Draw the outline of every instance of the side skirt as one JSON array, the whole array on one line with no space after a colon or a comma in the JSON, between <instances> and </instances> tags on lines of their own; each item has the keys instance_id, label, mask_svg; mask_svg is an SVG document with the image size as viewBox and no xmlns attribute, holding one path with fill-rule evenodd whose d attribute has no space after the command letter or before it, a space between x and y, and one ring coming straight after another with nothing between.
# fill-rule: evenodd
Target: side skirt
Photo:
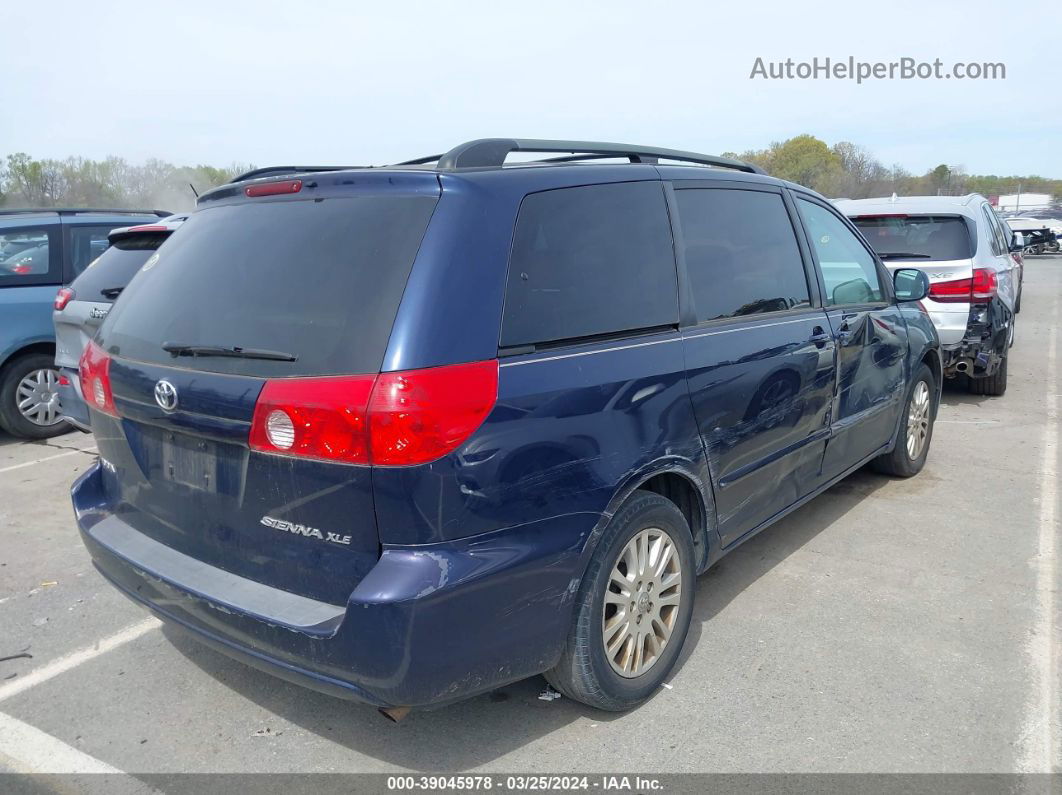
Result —
<instances>
[{"instance_id":1,"label":"side skirt","mask_svg":"<svg viewBox=\"0 0 1062 795\"><path fill-rule=\"evenodd\" d=\"M849 468L758 525L732 542L721 550L717 560L760 532L813 499L879 456L888 452L894 440L890 439L889 443L882 446Z\"/></svg>"}]
</instances>

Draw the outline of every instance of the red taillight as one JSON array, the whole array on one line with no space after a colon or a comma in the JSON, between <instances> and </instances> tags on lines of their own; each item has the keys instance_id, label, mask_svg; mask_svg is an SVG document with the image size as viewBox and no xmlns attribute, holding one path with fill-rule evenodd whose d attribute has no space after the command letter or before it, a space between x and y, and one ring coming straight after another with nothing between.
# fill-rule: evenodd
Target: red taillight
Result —
<instances>
[{"instance_id":1,"label":"red taillight","mask_svg":"<svg viewBox=\"0 0 1062 795\"><path fill-rule=\"evenodd\" d=\"M437 368L382 374L378 377L370 403L370 436L371 456L373 465L396 466L420 464L435 460L454 450L480 426L494 406L497 398L498 362L492 360Z\"/></svg>"},{"instance_id":2,"label":"red taillight","mask_svg":"<svg viewBox=\"0 0 1062 795\"><path fill-rule=\"evenodd\" d=\"M997 294L997 280L995 272L989 269L973 269L972 278L961 279L935 283L930 286L928 296L937 302L952 302L971 303L988 301Z\"/></svg>"},{"instance_id":3,"label":"red taillight","mask_svg":"<svg viewBox=\"0 0 1062 795\"><path fill-rule=\"evenodd\" d=\"M302 180L288 180L286 181L274 182L258 185L250 186L245 189L245 194L249 197L254 197L285 194L291 194L299 192L302 186Z\"/></svg>"},{"instance_id":4,"label":"red taillight","mask_svg":"<svg viewBox=\"0 0 1062 795\"><path fill-rule=\"evenodd\" d=\"M160 232L169 231L169 227L162 225L141 225L129 227L125 231L126 233L141 232Z\"/></svg>"},{"instance_id":5,"label":"red taillight","mask_svg":"<svg viewBox=\"0 0 1062 795\"><path fill-rule=\"evenodd\" d=\"M114 403L109 376L110 357L94 341L90 341L83 351L79 364L79 374L83 396L87 403L103 413L116 417L118 416Z\"/></svg>"},{"instance_id":6,"label":"red taillight","mask_svg":"<svg viewBox=\"0 0 1062 795\"><path fill-rule=\"evenodd\" d=\"M54 301L54 309L58 311L63 310L66 306L75 296L74 290L64 287L59 290Z\"/></svg>"},{"instance_id":7,"label":"red taillight","mask_svg":"<svg viewBox=\"0 0 1062 795\"><path fill-rule=\"evenodd\" d=\"M17 274L27 274L32 272L32 268L30 265L22 264L18 264L12 267L12 271Z\"/></svg>"},{"instance_id":8,"label":"red taillight","mask_svg":"<svg viewBox=\"0 0 1062 795\"><path fill-rule=\"evenodd\" d=\"M348 377L278 379L266 382L257 400L248 442L252 449L270 453L382 466L406 466L431 462L455 450L480 426L494 406L497 396L498 362L494 360L428 369Z\"/></svg>"},{"instance_id":9,"label":"red taillight","mask_svg":"<svg viewBox=\"0 0 1062 795\"><path fill-rule=\"evenodd\" d=\"M983 302L988 301L996 296L997 292L997 280L996 273L990 269L974 269L973 273L971 293L971 298L973 302Z\"/></svg>"},{"instance_id":10,"label":"red taillight","mask_svg":"<svg viewBox=\"0 0 1062 795\"><path fill-rule=\"evenodd\" d=\"M267 381L256 402L249 439L249 446L254 450L354 463L368 463L367 410L375 376L280 379Z\"/></svg>"}]
</instances>

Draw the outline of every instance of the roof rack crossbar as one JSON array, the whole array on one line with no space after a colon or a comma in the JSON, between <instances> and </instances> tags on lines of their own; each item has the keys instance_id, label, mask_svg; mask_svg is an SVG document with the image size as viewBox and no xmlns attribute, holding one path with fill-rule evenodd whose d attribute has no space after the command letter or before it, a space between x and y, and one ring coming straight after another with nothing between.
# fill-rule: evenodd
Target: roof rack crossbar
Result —
<instances>
[{"instance_id":1,"label":"roof rack crossbar","mask_svg":"<svg viewBox=\"0 0 1062 795\"><path fill-rule=\"evenodd\" d=\"M495 138L470 141L457 146L438 158L438 168L451 170L482 167L497 167L503 165L507 156L515 152L568 153L567 157L550 158L551 162L565 162L612 157L624 157L635 163L654 163L662 159L733 169L749 173L764 174L763 170L753 164L728 158L678 150L604 142L528 139L512 139ZM409 165L431 162L437 158L430 157L404 163Z\"/></svg>"},{"instance_id":2,"label":"roof rack crossbar","mask_svg":"<svg viewBox=\"0 0 1062 795\"><path fill-rule=\"evenodd\" d=\"M103 208L81 207L44 207L40 208L0 208L0 215L33 214L44 214L53 213L61 215L86 214L117 214L154 215L160 217L170 216L171 212L164 210Z\"/></svg>"},{"instance_id":3,"label":"roof rack crossbar","mask_svg":"<svg viewBox=\"0 0 1062 795\"><path fill-rule=\"evenodd\" d=\"M257 168L237 176L230 180L229 184L234 184L252 179L283 174L323 172L362 168L362 166L271 166L269 167Z\"/></svg>"}]
</instances>

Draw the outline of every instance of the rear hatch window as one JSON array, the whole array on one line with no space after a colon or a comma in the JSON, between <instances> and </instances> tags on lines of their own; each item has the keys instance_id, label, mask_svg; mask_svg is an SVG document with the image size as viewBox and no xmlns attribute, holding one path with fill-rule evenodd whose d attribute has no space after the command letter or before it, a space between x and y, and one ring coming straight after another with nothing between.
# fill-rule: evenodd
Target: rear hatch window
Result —
<instances>
[{"instance_id":1,"label":"rear hatch window","mask_svg":"<svg viewBox=\"0 0 1062 795\"><path fill-rule=\"evenodd\" d=\"M77 299L96 302L112 302L148 259L169 236L169 232L147 232L123 238L116 241L88 266L74 281L71 286Z\"/></svg>"},{"instance_id":2,"label":"rear hatch window","mask_svg":"<svg viewBox=\"0 0 1062 795\"><path fill-rule=\"evenodd\" d=\"M866 215L851 218L853 222L883 260L902 259L941 261L969 259L974 254L973 237L970 227L962 216L937 215Z\"/></svg>"},{"instance_id":3,"label":"rear hatch window","mask_svg":"<svg viewBox=\"0 0 1062 795\"><path fill-rule=\"evenodd\" d=\"M239 203L200 209L176 231L168 245L147 259L104 325L102 336L110 354L143 362L191 367L197 370L263 377L371 373L379 370L404 287L438 196L409 195L352 197ZM290 354L294 361L221 357L174 358L163 345L252 348Z\"/></svg>"}]
</instances>

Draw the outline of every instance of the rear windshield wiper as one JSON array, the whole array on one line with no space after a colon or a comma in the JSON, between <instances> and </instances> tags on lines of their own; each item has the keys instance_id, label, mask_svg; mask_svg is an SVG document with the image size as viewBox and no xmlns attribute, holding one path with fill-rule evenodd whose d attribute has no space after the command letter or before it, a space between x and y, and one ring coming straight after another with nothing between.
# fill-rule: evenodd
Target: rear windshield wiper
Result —
<instances>
[{"instance_id":1,"label":"rear windshield wiper","mask_svg":"<svg viewBox=\"0 0 1062 795\"><path fill-rule=\"evenodd\" d=\"M114 299L123 291L124 287L113 287L109 288L105 288L100 290L100 294L109 299Z\"/></svg>"},{"instance_id":2,"label":"rear windshield wiper","mask_svg":"<svg viewBox=\"0 0 1062 795\"><path fill-rule=\"evenodd\" d=\"M173 343L168 342L162 344L162 348L176 357L183 356L205 356L258 359L293 362L297 360L296 356L288 353L276 351L250 348L194 345Z\"/></svg>"},{"instance_id":3,"label":"rear windshield wiper","mask_svg":"<svg viewBox=\"0 0 1062 795\"><path fill-rule=\"evenodd\" d=\"M879 257L883 259L900 258L904 259L915 258L923 258L928 259L932 258L931 255L922 253L898 252L878 252Z\"/></svg>"}]
</instances>

